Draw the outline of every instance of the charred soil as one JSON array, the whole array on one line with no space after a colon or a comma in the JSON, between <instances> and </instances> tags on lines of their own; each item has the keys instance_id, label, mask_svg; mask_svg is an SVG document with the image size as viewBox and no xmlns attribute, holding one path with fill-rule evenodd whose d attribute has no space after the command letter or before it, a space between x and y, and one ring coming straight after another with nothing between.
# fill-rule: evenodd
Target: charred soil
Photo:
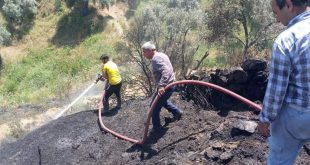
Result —
<instances>
[{"instance_id":1,"label":"charred soil","mask_svg":"<svg viewBox=\"0 0 310 165\"><path fill-rule=\"evenodd\" d=\"M217 164L266 164L266 160L268 148L265 139L256 132L252 133L239 130L233 126L241 120L258 122L258 116L253 113L251 109L244 108L219 110L209 109L202 109L190 102L181 99L176 94L172 99L175 104L185 112L180 120L171 122L170 114L164 109L162 109L161 116L162 125L165 125L165 129L155 133L150 134L146 144L140 146L117 138L109 133L104 132L99 126L97 110L90 110L57 119L28 134L23 138L15 142L2 145L0 149L0 164L21 164L25 165L36 164L120 164ZM103 116L104 122L106 126L126 136L134 138L138 140L142 139L145 121L147 116L150 100L136 100L129 102L123 104L122 109L118 110L112 110L109 115ZM303 149L295 164L310 164L309 156L307 150Z\"/></svg>"}]
</instances>

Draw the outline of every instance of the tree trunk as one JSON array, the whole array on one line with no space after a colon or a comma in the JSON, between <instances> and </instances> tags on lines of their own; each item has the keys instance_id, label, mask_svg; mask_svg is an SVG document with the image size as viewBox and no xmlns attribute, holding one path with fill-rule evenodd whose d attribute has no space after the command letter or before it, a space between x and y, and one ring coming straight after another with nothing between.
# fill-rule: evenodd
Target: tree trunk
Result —
<instances>
[{"instance_id":1,"label":"tree trunk","mask_svg":"<svg viewBox=\"0 0 310 165\"><path fill-rule=\"evenodd\" d=\"M246 60L248 57L247 58L247 53L249 46L249 34L247 24L247 19L245 15L243 13L242 15L242 20L241 20L243 27L244 31L245 39L244 47L242 57L243 57L242 62Z\"/></svg>"}]
</instances>

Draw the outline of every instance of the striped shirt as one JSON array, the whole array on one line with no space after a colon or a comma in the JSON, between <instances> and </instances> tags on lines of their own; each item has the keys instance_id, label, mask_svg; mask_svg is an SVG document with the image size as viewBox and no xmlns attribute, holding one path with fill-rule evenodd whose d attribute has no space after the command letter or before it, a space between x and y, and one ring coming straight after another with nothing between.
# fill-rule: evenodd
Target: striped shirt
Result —
<instances>
[{"instance_id":1,"label":"striped shirt","mask_svg":"<svg viewBox=\"0 0 310 165\"><path fill-rule=\"evenodd\" d=\"M281 33L277 38L274 43L272 51L272 58L269 73L268 83L265 96L264 98L262 111L260 114L260 122L273 122L277 117L280 112L282 107L289 104L304 108L310 108L310 11L306 11L293 18L289 23L286 30Z\"/></svg>"}]
</instances>

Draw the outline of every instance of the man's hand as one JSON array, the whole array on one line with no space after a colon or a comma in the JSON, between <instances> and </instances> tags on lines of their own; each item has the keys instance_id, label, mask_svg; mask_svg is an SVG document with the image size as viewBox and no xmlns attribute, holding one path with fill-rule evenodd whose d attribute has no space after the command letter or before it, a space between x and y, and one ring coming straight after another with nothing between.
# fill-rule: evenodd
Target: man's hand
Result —
<instances>
[{"instance_id":1,"label":"man's hand","mask_svg":"<svg viewBox=\"0 0 310 165\"><path fill-rule=\"evenodd\" d=\"M105 78L102 76L100 79L101 81L105 81Z\"/></svg>"},{"instance_id":2,"label":"man's hand","mask_svg":"<svg viewBox=\"0 0 310 165\"><path fill-rule=\"evenodd\" d=\"M159 87L158 91L158 95L161 96L165 93L165 88L163 87Z\"/></svg>"},{"instance_id":3,"label":"man's hand","mask_svg":"<svg viewBox=\"0 0 310 165\"><path fill-rule=\"evenodd\" d=\"M258 125L258 132L260 133L265 137L269 137L270 133L269 135L269 123L265 123L259 122Z\"/></svg>"}]
</instances>

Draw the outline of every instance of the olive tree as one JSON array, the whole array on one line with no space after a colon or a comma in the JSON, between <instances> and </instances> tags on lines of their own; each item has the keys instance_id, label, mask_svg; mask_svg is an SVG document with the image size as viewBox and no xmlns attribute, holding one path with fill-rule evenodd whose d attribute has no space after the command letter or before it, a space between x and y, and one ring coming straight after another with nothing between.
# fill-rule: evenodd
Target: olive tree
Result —
<instances>
[{"instance_id":1,"label":"olive tree","mask_svg":"<svg viewBox=\"0 0 310 165\"><path fill-rule=\"evenodd\" d=\"M0 46L5 45L7 45L10 41L11 34L4 26L0 26Z\"/></svg>"},{"instance_id":2,"label":"olive tree","mask_svg":"<svg viewBox=\"0 0 310 165\"><path fill-rule=\"evenodd\" d=\"M125 36L125 42L122 47L123 52L125 50L131 59L139 65L143 74L144 80L140 78L141 81L148 94L151 94L153 90L153 85L149 63L143 56L141 49L142 44L147 41L153 41L157 48L157 50L166 53L170 58L178 77L185 76L186 72L191 66L195 55L203 39L202 34L205 17L205 13L201 10L197 0L162 0L160 3L154 4L144 7L142 11L136 14L130 27Z\"/></svg>"},{"instance_id":3,"label":"olive tree","mask_svg":"<svg viewBox=\"0 0 310 165\"><path fill-rule=\"evenodd\" d=\"M2 9L7 17L8 17L10 21L15 22L21 22L28 17L33 15L36 14L37 10L37 4L36 0L4 0L4 3Z\"/></svg>"},{"instance_id":4,"label":"olive tree","mask_svg":"<svg viewBox=\"0 0 310 165\"><path fill-rule=\"evenodd\" d=\"M273 32L268 29L273 25L274 21L275 22L272 16L272 12L270 8L270 4L263 0L213 0L212 3L207 11L208 17L207 25L210 32L207 37L209 42L213 43L219 47L223 47L228 54L233 54L237 50L241 50L242 60L249 58L249 49L252 48L258 51L263 49L267 47L270 39L274 37Z\"/></svg>"},{"instance_id":5,"label":"olive tree","mask_svg":"<svg viewBox=\"0 0 310 165\"><path fill-rule=\"evenodd\" d=\"M198 1L194 0L170 0L168 1L164 1L164 3L158 5L147 7L143 12L143 17L148 19L147 23L149 27L146 31L146 36L143 40L150 40L154 41L158 49L159 50L165 52L169 56L174 67L178 77L185 76L187 70L191 67L195 54L199 47L203 38L201 34L203 26L202 26L205 19L205 13L199 9L199 5Z\"/></svg>"},{"instance_id":6,"label":"olive tree","mask_svg":"<svg viewBox=\"0 0 310 165\"><path fill-rule=\"evenodd\" d=\"M8 32L4 26L0 26L0 46L8 44L10 42L10 38L11 34ZM4 67L4 63L1 55L0 53L0 74Z\"/></svg>"},{"instance_id":7,"label":"olive tree","mask_svg":"<svg viewBox=\"0 0 310 165\"><path fill-rule=\"evenodd\" d=\"M153 93L154 87L153 89L153 84L149 61L143 57L143 53L141 49L141 47L144 41L144 38L146 38L146 32L149 27L147 23L148 22L148 18L146 17L138 16L133 18L133 20L130 24L131 29L127 31L125 36L124 37L125 41L123 42L119 42L116 47L116 50L124 54L131 60L128 61L128 64L132 66L130 68L136 68L131 65L137 65L138 69L132 72L135 74L133 75L128 76L131 77L136 84L141 87L145 94L149 96ZM130 74L132 73L127 73Z\"/></svg>"},{"instance_id":8,"label":"olive tree","mask_svg":"<svg viewBox=\"0 0 310 165\"><path fill-rule=\"evenodd\" d=\"M8 24L7 24L9 31L13 34L17 33L17 37L19 37L27 31L29 30L29 28L33 21L33 19L37 11L37 1L35 0L4 0L2 8L2 11L6 19Z\"/></svg>"}]
</instances>

